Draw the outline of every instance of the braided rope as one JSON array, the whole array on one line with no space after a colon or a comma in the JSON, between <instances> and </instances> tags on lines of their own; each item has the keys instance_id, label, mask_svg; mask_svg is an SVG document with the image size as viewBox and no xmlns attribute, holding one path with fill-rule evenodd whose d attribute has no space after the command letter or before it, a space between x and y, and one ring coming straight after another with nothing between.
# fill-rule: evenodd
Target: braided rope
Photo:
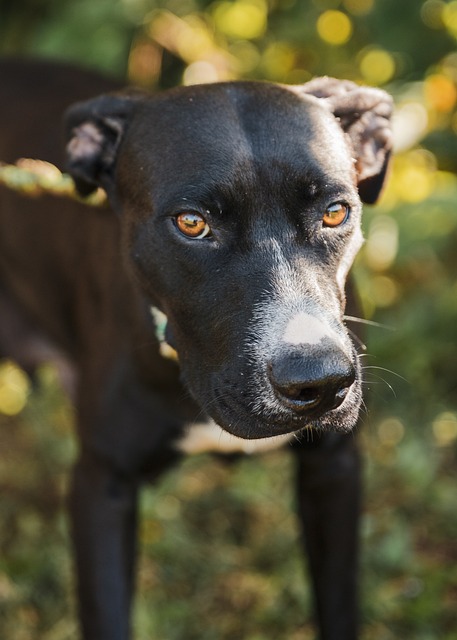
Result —
<instances>
[{"instance_id":1,"label":"braided rope","mask_svg":"<svg viewBox=\"0 0 457 640\"><path fill-rule=\"evenodd\" d=\"M100 207L107 203L106 193L102 189L98 189L88 197L81 197L76 190L75 184L70 175L63 173L54 165L46 161L30 159L20 159L14 164L8 164L0 163L0 183L13 190L30 197L36 197L46 194L69 198L96 207Z\"/></svg>"}]
</instances>

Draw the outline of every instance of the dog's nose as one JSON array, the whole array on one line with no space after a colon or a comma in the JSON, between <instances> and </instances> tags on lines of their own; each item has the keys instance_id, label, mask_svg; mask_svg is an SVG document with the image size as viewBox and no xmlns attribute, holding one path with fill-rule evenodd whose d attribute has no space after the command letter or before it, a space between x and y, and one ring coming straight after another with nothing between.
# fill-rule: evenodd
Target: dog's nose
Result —
<instances>
[{"instance_id":1,"label":"dog's nose","mask_svg":"<svg viewBox=\"0 0 457 640\"><path fill-rule=\"evenodd\" d=\"M269 363L269 378L278 399L288 408L298 413L305 413L324 412L338 407L344 400L356 376L355 369L348 357L342 352L331 350L325 352L319 351L311 354L307 353L294 352L276 357Z\"/></svg>"}]
</instances>

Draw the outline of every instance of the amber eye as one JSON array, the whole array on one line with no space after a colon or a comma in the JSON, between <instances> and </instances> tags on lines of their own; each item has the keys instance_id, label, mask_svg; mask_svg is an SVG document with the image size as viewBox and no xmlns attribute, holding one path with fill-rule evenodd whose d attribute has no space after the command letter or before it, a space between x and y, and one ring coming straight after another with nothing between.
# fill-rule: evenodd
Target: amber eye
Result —
<instances>
[{"instance_id":1,"label":"amber eye","mask_svg":"<svg viewBox=\"0 0 457 640\"><path fill-rule=\"evenodd\" d=\"M201 239L210 234L210 228L205 219L199 213L193 212L183 212L175 218L176 225L180 232L186 236L193 239Z\"/></svg>"},{"instance_id":2,"label":"amber eye","mask_svg":"<svg viewBox=\"0 0 457 640\"><path fill-rule=\"evenodd\" d=\"M347 219L349 215L349 207L346 203L338 202L328 206L323 216L323 222L324 226L331 227L336 227L344 223Z\"/></svg>"}]
</instances>

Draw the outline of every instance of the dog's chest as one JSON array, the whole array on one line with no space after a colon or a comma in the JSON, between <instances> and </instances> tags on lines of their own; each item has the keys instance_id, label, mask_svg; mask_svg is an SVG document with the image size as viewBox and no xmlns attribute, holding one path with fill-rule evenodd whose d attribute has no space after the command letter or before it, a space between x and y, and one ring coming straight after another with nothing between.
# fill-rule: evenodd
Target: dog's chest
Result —
<instances>
[{"instance_id":1,"label":"dog's chest","mask_svg":"<svg viewBox=\"0 0 457 640\"><path fill-rule=\"evenodd\" d=\"M247 440L232 435L225 431L214 422L210 421L206 423L195 423L188 428L181 439L176 442L176 446L180 452L187 454L210 453L237 453L252 454L270 451L278 448L282 446L293 438L293 434L286 434L268 438Z\"/></svg>"}]
</instances>

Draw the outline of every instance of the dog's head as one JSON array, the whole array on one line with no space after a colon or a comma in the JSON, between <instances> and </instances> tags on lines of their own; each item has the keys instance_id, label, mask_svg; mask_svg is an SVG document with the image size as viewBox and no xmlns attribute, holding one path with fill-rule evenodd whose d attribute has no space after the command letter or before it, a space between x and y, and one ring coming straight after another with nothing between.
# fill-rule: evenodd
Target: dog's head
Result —
<instances>
[{"instance_id":1,"label":"dog's head","mask_svg":"<svg viewBox=\"0 0 457 640\"><path fill-rule=\"evenodd\" d=\"M241 82L179 88L154 96L135 94L105 96L74 106L67 115L69 169L83 193L103 185L122 220L125 252L148 299L168 316L168 339L178 351L183 378L197 402L227 431L244 438L260 438L299 430L309 426L347 431L355 425L361 401L360 370L356 353L343 322L346 277L362 241L360 226L361 200L371 203L377 199L385 177L391 145L390 127L391 100L383 91L359 87L350 82L324 78L296 87Z\"/></svg>"}]
</instances>

